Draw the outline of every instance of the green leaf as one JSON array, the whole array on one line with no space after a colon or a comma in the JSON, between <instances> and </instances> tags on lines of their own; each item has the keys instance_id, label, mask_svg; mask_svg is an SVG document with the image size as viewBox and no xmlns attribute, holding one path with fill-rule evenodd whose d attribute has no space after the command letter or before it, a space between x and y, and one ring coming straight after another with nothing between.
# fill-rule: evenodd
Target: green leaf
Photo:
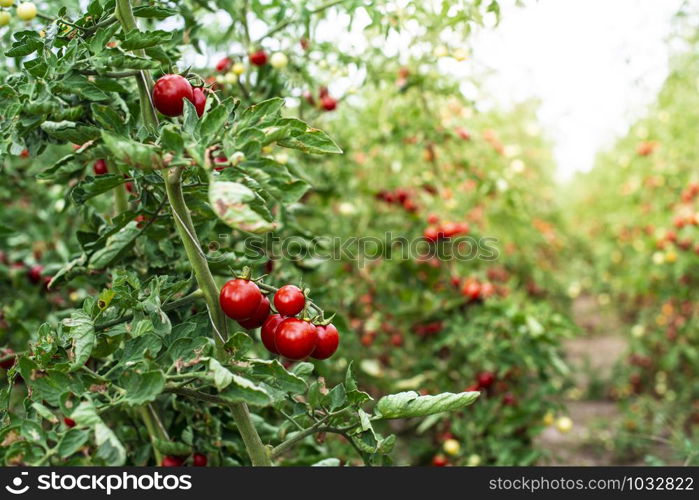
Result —
<instances>
[{"instance_id":1,"label":"green leaf","mask_svg":"<svg viewBox=\"0 0 699 500\"><path fill-rule=\"evenodd\" d=\"M84 180L79 182L71 191L71 197L77 206L83 205L89 199L111 190L125 182L123 176L112 174L105 174L94 177L88 177Z\"/></svg>"},{"instance_id":2,"label":"green leaf","mask_svg":"<svg viewBox=\"0 0 699 500\"><path fill-rule=\"evenodd\" d=\"M305 381L301 378L287 371L278 360L253 360L253 373L258 376L262 377L265 382L286 392L297 394L304 393L308 387Z\"/></svg>"},{"instance_id":3,"label":"green leaf","mask_svg":"<svg viewBox=\"0 0 699 500\"><path fill-rule=\"evenodd\" d=\"M159 20L162 20L172 16L179 12L176 10L160 6L151 6L145 5L143 6L138 6L133 9L134 16L144 18L151 18Z\"/></svg>"},{"instance_id":4,"label":"green leaf","mask_svg":"<svg viewBox=\"0 0 699 500\"><path fill-rule=\"evenodd\" d=\"M70 318L63 320L64 326L70 327L70 336L72 340L72 346L74 358L71 364L70 371L75 371L83 366L90 356L94 347L96 339L94 325L93 321L88 314L82 311L77 311L72 313Z\"/></svg>"},{"instance_id":5,"label":"green leaf","mask_svg":"<svg viewBox=\"0 0 699 500\"><path fill-rule=\"evenodd\" d=\"M121 48L128 51L152 47L163 44L170 41L174 33L161 30L158 30L143 32L136 30L132 30L126 35L124 40L121 45Z\"/></svg>"},{"instance_id":6,"label":"green leaf","mask_svg":"<svg viewBox=\"0 0 699 500\"><path fill-rule=\"evenodd\" d=\"M93 269L102 269L108 267L121 256L122 253L131 248L134 241L140 233L140 229L137 226L137 222L133 221L108 238L104 247L94 252L90 258L89 267Z\"/></svg>"},{"instance_id":7,"label":"green leaf","mask_svg":"<svg viewBox=\"0 0 699 500\"><path fill-rule=\"evenodd\" d=\"M149 170L163 167L162 156L159 148L151 145L140 143L124 137L118 136L102 129L101 135L105 145L114 157L127 165L145 170Z\"/></svg>"},{"instance_id":8,"label":"green leaf","mask_svg":"<svg viewBox=\"0 0 699 500\"><path fill-rule=\"evenodd\" d=\"M155 358L159 352L162 346L162 340L157 336L153 334L145 334L138 337L130 339L126 341L123 352L119 360L121 364L126 364L141 360L147 357Z\"/></svg>"},{"instance_id":9,"label":"green leaf","mask_svg":"<svg viewBox=\"0 0 699 500\"><path fill-rule=\"evenodd\" d=\"M326 133L320 130L308 127L304 133L285 139L278 141L279 145L289 148L296 149L309 154L341 154L343 151Z\"/></svg>"},{"instance_id":10,"label":"green leaf","mask_svg":"<svg viewBox=\"0 0 699 500\"><path fill-rule=\"evenodd\" d=\"M221 395L227 399L234 402L245 402L252 405L263 406L270 404L271 398L265 389L255 384L250 380L238 375L233 375L230 385L226 389Z\"/></svg>"},{"instance_id":11,"label":"green leaf","mask_svg":"<svg viewBox=\"0 0 699 500\"><path fill-rule=\"evenodd\" d=\"M83 125L70 121L62 121L58 122L50 121L44 121L41 125L41 129L50 136L61 141L77 144L83 144L99 137L100 133L99 129L95 127Z\"/></svg>"},{"instance_id":12,"label":"green leaf","mask_svg":"<svg viewBox=\"0 0 699 500\"><path fill-rule=\"evenodd\" d=\"M136 406L151 402L162 392L165 386L165 378L162 372L158 370L155 370L143 373L138 373L131 371L125 372L120 378L120 385L127 391L123 401L130 406Z\"/></svg>"},{"instance_id":13,"label":"green leaf","mask_svg":"<svg viewBox=\"0 0 699 500\"><path fill-rule=\"evenodd\" d=\"M233 380L233 374L226 368L218 362L215 358L211 358L209 362L209 369L212 373L214 379L214 383L219 392L229 385L230 385Z\"/></svg>"},{"instance_id":14,"label":"green leaf","mask_svg":"<svg viewBox=\"0 0 699 500\"><path fill-rule=\"evenodd\" d=\"M267 216L260 213L251 207L257 200L255 193L245 185L235 182L215 181L210 184L209 199L212 209L221 220L230 227L257 234L273 231L278 228L278 223L268 220Z\"/></svg>"},{"instance_id":15,"label":"green leaf","mask_svg":"<svg viewBox=\"0 0 699 500\"><path fill-rule=\"evenodd\" d=\"M96 456L104 460L107 465L112 466L122 466L126 460L126 452L122 444L112 430L101 421L94 426L95 440L98 448Z\"/></svg>"},{"instance_id":16,"label":"green leaf","mask_svg":"<svg viewBox=\"0 0 699 500\"><path fill-rule=\"evenodd\" d=\"M376 407L377 415L385 419L420 417L438 413L460 409L471 404L480 396L480 392L444 393L433 396L420 396L416 391L409 391L382 397L378 402Z\"/></svg>"},{"instance_id":17,"label":"green leaf","mask_svg":"<svg viewBox=\"0 0 699 500\"><path fill-rule=\"evenodd\" d=\"M57 449L58 453L61 458L66 458L78 451L87 441L89 438L89 431L82 429L72 428L65 433L58 444Z\"/></svg>"},{"instance_id":18,"label":"green leaf","mask_svg":"<svg viewBox=\"0 0 699 500\"><path fill-rule=\"evenodd\" d=\"M153 446L159 451L164 454L168 455L181 456L187 456L192 454L192 447L184 443L171 441L167 441L159 439L155 439L153 442Z\"/></svg>"},{"instance_id":19,"label":"green leaf","mask_svg":"<svg viewBox=\"0 0 699 500\"><path fill-rule=\"evenodd\" d=\"M231 115L232 103L230 97L219 105L214 107L207 112L198 123L197 128L200 137L208 143L213 138L222 131L224 125Z\"/></svg>"}]
</instances>

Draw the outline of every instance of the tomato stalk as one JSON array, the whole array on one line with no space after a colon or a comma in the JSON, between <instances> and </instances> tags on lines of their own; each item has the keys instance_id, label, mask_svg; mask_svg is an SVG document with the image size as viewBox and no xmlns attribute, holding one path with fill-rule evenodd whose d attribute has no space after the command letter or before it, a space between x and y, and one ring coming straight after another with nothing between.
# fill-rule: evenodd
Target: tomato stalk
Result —
<instances>
[{"instance_id":1,"label":"tomato stalk","mask_svg":"<svg viewBox=\"0 0 699 500\"><path fill-rule=\"evenodd\" d=\"M219 291L197 239L190 213L184 199L181 180L182 168L176 167L171 169L165 183L168 200L171 206L177 230L199 286L205 298L211 321L214 328L217 358L224 362L226 355L223 346L227 336L227 327L226 318L218 303ZM230 408L253 465L258 466L272 466L271 459L251 420L246 403L229 403ZM148 71L141 71L137 78L142 116L146 126L155 130L158 124L151 92L153 81ZM130 0L116 0L116 14L125 32L138 28L132 11ZM135 54L144 57L146 53L142 50L134 50Z\"/></svg>"},{"instance_id":2,"label":"tomato stalk","mask_svg":"<svg viewBox=\"0 0 699 500\"><path fill-rule=\"evenodd\" d=\"M173 213L175 224L198 283L206 301L211 321L215 330L215 340L217 347L217 358L225 361L225 353L223 348L227 335L227 327L226 318L218 303L219 291L197 239L193 223L183 195L181 180L182 167L176 167L171 169L166 181L166 191ZM266 448L263 444L250 418L246 403L227 403L230 408L251 460L254 466L272 466L271 459Z\"/></svg>"},{"instance_id":3,"label":"tomato stalk","mask_svg":"<svg viewBox=\"0 0 699 500\"><path fill-rule=\"evenodd\" d=\"M145 405L138 408L138 412L145 425L150 438L153 445L153 449L156 462L159 466L162 462L163 456L154 444L156 439L164 440L168 440L168 436L164 432L164 430L157 425L155 416L151 405Z\"/></svg>"},{"instance_id":4,"label":"tomato stalk","mask_svg":"<svg viewBox=\"0 0 699 500\"><path fill-rule=\"evenodd\" d=\"M153 130L157 129L158 121L156 113L151 101L151 92L153 85L153 81L148 71L139 71L136 76L140 99L141 114L145 125ZM131 6L130 0L116 0L115 16L121 24L124 32L127 33L138 28ZM146 57L144 49L138 49L133 51L135 55L142 57Z\"/></svg>"}]
</instances>

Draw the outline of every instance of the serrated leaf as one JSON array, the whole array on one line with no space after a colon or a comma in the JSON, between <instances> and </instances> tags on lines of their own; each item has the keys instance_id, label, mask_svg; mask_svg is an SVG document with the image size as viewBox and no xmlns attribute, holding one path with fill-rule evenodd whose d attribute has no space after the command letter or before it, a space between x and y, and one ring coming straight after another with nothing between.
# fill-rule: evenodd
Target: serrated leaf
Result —
<instances>
[{"instance_id":1,"label":"serrated leaf","mask_svg":"<svg viewBox=\"0 0 699 500\"><path fill-rule=\"evenodd\" d=\"M312 154L342 154L342 149L323 131L309 127L304 133L285 139L278 141L279 145L285 147L299 150L305 153Z\"/></svg>"},{"instance_id":2,"label":"serrated leaf","mask_svg":"<svg viewBox=\"0 0 699 500\"><path fill-rule=\"evenodd\" d=\"M432 396L420 396L415 390L382 397L378 402L376 408L377 415L386 419L420 417L442 412L460 409L471 404L480 396L480 392L444 393Z\"/></svg>"},{"instance_id":3,"label":"serrated leaf","mask_svg":"<svg viewBox=\"0 0 699 500\"><path fill-rule=\"evenodd\" d=\"M126 34L124 41L121 44L121 48L128 51L153 47L168 42L172 39L173 33L161 30L156 30L144 32L133 30Z\"/></svg>"},{"instance_id":4,"label":"serrated leaf","mask_svg":"<svg viewBox=\"0 0 699 500\"><path fill-rule=\"evenodd\" d=\"M257 234L273 231L278 228L278 223L268 220L266 214L262 214L252 208L257 200L254 192L246 186L237 182L215 181L210 184L209 195L209 201L213 210L220 219L230 227Z\"/></svg>"},{"instance_id":5,"label":"serrated leaf","mask_svg":"<svg viewBox=\"0 0 699 500\"><path fill-rule=\"evenodd\" d=\"M218 362L215 358L211 358L209 364L209 369L213 375L215 387L220 391L229 385L230 385L233 380L233 374L226 368Z\"/></svg>"},{"instance_id":6,"label":"serrated leaf","mask_svg":"<svg viewBox=\"0 0 699 500\"><path fill-rule=\"evenodd\" d=\"M89 358L95 344L96 338L94 324L92 320L88 314L82 311L77 311L72 313L70 318L63 320L63 324L71 329L69 335L72 341L72 348L74 357L70 367L70 371L74 371L82 367Z\"/></svg>"},{"instance_id":7,"label":"serrated leaf","mask_svg":"<svg viewBox=\"0 0 699 500\"><path fill-rule=\"evenodd\" d=\"M253 373L262 377L267 383L284 391L294 394L300 394L306 391L307 385L303 379L287 371L278 360L253 360Z\"/></svg>"},{"instance_id":8,"label":"serrated leaf","mask_svg":"<svg viewBox=\"0 0 699 500\"><path fill-rule=\"evenodd\" d=\"M232 402L245 402L252 405L259 406L264 406L271 403L271 398L265 389L246 378L237 375L233 375L231 383L221 395Z\"/></svg>"},{"instance_id":9,"label":"serrated leaf","mask_svg":"<svg viewBox=\"0 0 699 500\"><path fill-rule=\"evenodd\" d=\"M71 191L71 197L77 206L83 205L89 199L111 190L119 186L125 182L124 178L119 175L109 174L105 174L94 177L88 177L84 180L79 182Z\"/></svg>"},{"instance_id":10,"label":"serrated leaf","mask_svg":"<svg viewBox=\"0 0 699 500\"><path fill-rule=\"evenodd\" d=\"M66 458L72 455L76 452L86 443L89 438L89 431L83 429L71 428L62 436L57 448L58 453L61 458Z\"/></svg>"},{"instance_id":11,"label":"serrated leaf","mask_svg":"<svg viewBox=\"0 0 699 500\"><path fill-rule=\"evenodd\" d=\"M137 222L132 221L117 232L109 237L106 242L104 247L94 252L90 258L89 267L95 269L102 269L108 267L119 258L122 253L131 248L134 241L141 231L137 226Z\"/></svg>"},{"instance_id":12,"label":"serrated leaf","mask_svg":"<svg viewBox=\"0 0 699 500\"><path fill-rule=\"evenodd\" d=\"M127 165L147 171L163 167L162 156L160 151L156 146L145 144L101 130L101 135L105 145L115 158Z\"/></svg>"},{"instance_id":13,"label":"serrated leaf","mask_svg":"<svg viewBox=\"0 0 699 500\"><path fill-rule=\"evenodd\" d=\"M121 386L126 390L126 394L124 398L125 403L132 406L138 406L153 401L163 390L165 386L165 378L162 372L158 370L153 370L145 373L125 372L119 379Z\"/></svg>"}]
</instances>

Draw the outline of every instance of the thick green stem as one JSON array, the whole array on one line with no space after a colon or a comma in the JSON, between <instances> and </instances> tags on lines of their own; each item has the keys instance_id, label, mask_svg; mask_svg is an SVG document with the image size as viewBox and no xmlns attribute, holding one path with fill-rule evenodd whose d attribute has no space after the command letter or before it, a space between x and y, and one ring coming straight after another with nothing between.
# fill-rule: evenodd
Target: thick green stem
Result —
<instances>
[{"instance_id":1,"label":"thick green stem","mask_svg":"<svg viewBox=\"0 0 699 500\"><path fill-rule=\"evenodd\" d=\"M140 70L136 76L140 98L140 104L142 117L145 125L153 130L157 129L158 123L157 116L151 102L151 93L153 82L149 72ZM124 31L127 33L138 28L131 6L130 0L116 0L115 16L121 24ZM142 57L146 56L144 49L138 49L133 51L135 55Z\"/></svg>"},{"instance_id":2,"label":"thick green stem","mask_svg":"<svg viewBox=\"0 0 699 500\"><path fill-rule=\"evenodd\" d=\"M226 324L226 318L219 305L218 299L219 291L198 242L190 214L185 202L182 190L181 177L181 167L174 167L167 176L166 187L169 202L172 208L176 226L199 286L205 298L215 332L218 357L223 359L225 355L223 348L227 335ZM230 408L251 460L253 466L272 466L271 459L268 450L263 444L250 418L246 403L230 403Z\"/></svg>"}]
</instances>

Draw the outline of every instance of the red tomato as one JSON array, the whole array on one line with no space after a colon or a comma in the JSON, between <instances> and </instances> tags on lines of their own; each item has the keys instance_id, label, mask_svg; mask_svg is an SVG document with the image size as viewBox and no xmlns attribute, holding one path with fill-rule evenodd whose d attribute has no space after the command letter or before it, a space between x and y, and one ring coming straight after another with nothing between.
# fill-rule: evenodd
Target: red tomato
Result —
<instances>
[{"instance_id":1,"label":"red tomato","mask_svg":"<svg viewBox=\"0 0 699 500\"><path fill-rule=\"evenodd\" d=\"M262 326L261 333L261 339L263 344L267 349L270 352L274 354L279 354L275 344L275 336L276 330L280 323L286 319L277 313L269 316Z\"/></svg>"},{"instance_id":2,"label":"red tomato","mask_svg":"<svg viewBox=\"0 0 699 500\"><path fill-rule=\"evenodd\" d=\"M168 456L163 457L162 461L161 466L166 467L179 467L183 465L184 460L180 457L172 456L168 455Z\"/></svg>"},{"instance_id":3,"label":"red tomato","mask_svg":"<svg viewBox=\"0 0 699 500\"><path fill-rule=\"evenodd\" d=\"M168 74L158 79L153 88L153 103L157 110L164 115L172 117L181 115L183 111L183 99L187 99L194 103L192 85L184 77L174 74Z\"/></svg>"},{"instance_id":4,"label":"red tomato","mask_svg":"<svg viewBox=\"0 0 699 500\"><path fill-rule=\"evenodd\" d=\"M495 381L495 376L492 372L486 371L478 374L477 379L479 387L486 389L490 387Z\"/></svg>"},{"instance_id":5,"label":"red tomato","mask_svg":"<svg viewBox=\"0 0 699 500\"><path fill-rule=\"evenodd\" d=\"M265 321L268 317L270 312L270 303L268 297L263 297L259 304L258 308L255 312L249 319L245 320L239 320L239 324L243 327L247 329L254 329L260 327Z\"/></svg>"},{"instance_id":6,"label":"red tomato","mask_svg":"<svg viewBox=\"0 0 699 500\"><path fill-rule=\"evenodd\" d=\"M432 465L436 467L442 467L446 466L448 462L447 461L446 457L444 455L438 454L433 457L432 461Z\"/></svg>"},{"instance_id":7,"label":"red tomato","mask_svg":"<svg viewBox=\"0 0 699 500\"><path fill-rule=\"evenodd\" d=\"M193 466L198 467L204 467L207 465L208 461L207 456L203 454L199 453L195 453L194 455L193 453L192 460Z\"/></svg>"},{"instance_id":8,"label":"red tomato","mask_svg":"<svg viewBox=\"0 0 699 500\"><path fill-rule=\"evenodd\" d=\"M96 176L97 175L103 175L108 173L107 162L103 159L98 159L93 165L93 170Z\"/></svg>"},{"instance_id":9,"label":"red tomato","mask_svg":"<svg viewBox=\"0 0 699 500\"><path fill-rule=\"evenodd\" d=\"M263 298L258 286L253 281L237 278L228 281L222 288L220 292L219 300L221 307L226 315L235 320L246 320L252 317L256 312Z\"/></svg>"},{"instance_id":10,"label":"red tomato","mask_svg":"<svg viewBox=\"0 0 699 500\"><path fill-rule=\"evenodd\" d=\"M325 96L320 99L320 101L321 107L326 111L332 111L336 109L338 103L336 99L330 96Z\"/></svg>"},{"instance_id":11,"label":"red tomato","mask_svg":"<svg viewBox=\"0 0 699 500\"><path fill-rule=\"evenodd\" d=\"M193 92L193 99L192 101L194 105L198 115L200 118L204 114L206 103L207 98L203 88L198 87L193 89L192 94Z\"/></svg>"},{"instance_id":12,"label":"red tomato","mask_svg":"<svg viewBox=\"0 0 699 500\"><path fill-rule=\"evenodd\" d=\"M34 284L38 284L41 280L43 271L44 270L43 266L37 264L31 267L27 272L27 276L30 282Z\"/></svg>"},{"instance_id":13,"label":"red tomato","mask_svg":"<svg viewBox=\"0 0 699 500\"><path fill-rule=\"evenodd\" d=\"M276 330L275 339L275 345L278 352L283 356L289 359L298 360L308 357L315 349L318 335L315 326L309 322L294 318L287 318L279 324Z\"/></svg>"},{"instance_id":14,"label":"red tomato","mask_svg":"<svg viewBox=\"0 0 699 500\"><path fill-rule=\"evenodd\" d=\"M467 280L464 284L461 291L462 295L466 296L471 300L476 300L480 297L481 293L481 286L479 282L474 280Z\"/></svg>"},{"instance_id":15,"label":"red tomato","mask_svg":"<svg viewBox=\"0 0 699 500\"><path fill-rule=\"evenodd\" d=\"M338 331L334 325L330 324L326 326L321 325L316 327L317 335L317 341L316 346L310 357L321 360L331 357L337 350L339 343L339 335Z\"/></svg>"},{"instance_id":16,"label":"red tomato","mask_svg":"<svg viewBox=\"0 0 699 500\"><path fill-rule=\"evenodd\" d=\"M63 422L64 420L64 424L68 427L71 428L75 427L76 423L74 420L68 417L64 417Z\"/></svg>"},{"instance_id":17,"label":"red tomato","mask_svg":"<svg viewBox=\"0 0 699 500\"><path fill-rule=\"evenodd\" d=\"M264 66L267 62L267 54L263 50L259 50L250 54L249 57L250 63L256 66Z\"/></svg>"},{"instance_id":18,"label":"red tomato","mask_svg":"<svg viewBox=\"0 0 699 500\"><path fill-rule=\"evenodd\" d=\"M286 316L294 316L301 312L305 305L305 297L303 291L294 285L284 285L274 294L274 303L275 307L280 314Z\"/></svg>"},{"instance_id":19,"label":"red tomato","mask_svg":"<svg viewBox=\"0 0 699 500\"><path fill-rule=\"evenodd\" d=\"M439 232L436 227L430 226L424 230L423 234L423 238L428 241L432 242L436 242L439 238Z\"/></svg>"},{"instance_id":20,"label":"red tomato","mask_svg":"<svg viewBox=\"0 0 699 500\"><path fill-rule=\"evenodd\" d=\"M230 58L226 57L225 57L218 61L216 65L216 71L220 72L224 72L228 70L228 69L231 65L232 62Z\"/></svg>"}]
</instances>

